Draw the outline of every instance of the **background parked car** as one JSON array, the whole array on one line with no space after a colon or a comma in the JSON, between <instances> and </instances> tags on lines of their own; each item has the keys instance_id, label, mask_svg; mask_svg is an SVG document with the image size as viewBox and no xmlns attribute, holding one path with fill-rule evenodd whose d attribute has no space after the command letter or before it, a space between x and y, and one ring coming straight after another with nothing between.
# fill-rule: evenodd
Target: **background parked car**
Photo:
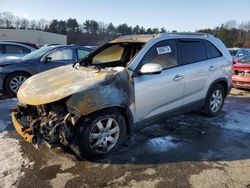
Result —
<instances>
[{"instance_id":1,"label":"background parked car","mask_svg":"<svg viewBox=\"0 0 250 188\"><path fill-rule=\"evenodd\" d=\"M36 50L37 48L35 44L29 43L20 42L14 41L0 41L0 61L3 61L7 59L19 59L24 56L31 52Z\"/></svg>"},{"instance_id":2,"label":"background parked car","mask_svg":"<svg viewBox=\"0 0 250 188\"><path fill-rule=\"evenodd\" d=\"M0 62L0 90L4 90L8 95L15 95L19 88L22 83L30 76L56 67L74 63L76 61L85 57L88 53L92 51L92 49L81 46L71 45L57 45L55 46L51 46L43 47L25 56L19 60L11 60Z\"/></svg>"},{"instance_id":3,"label":"background parked car","mask_svg":"<svg viewBox=\"0 0 250 188\"><path fill-rule=\"evenodd\" d=\"M229 51L233 59L240 59L246 56L250 55L250 49L246 48L228 48Z\"/></svg>"},{"instance_id":4,"label":"background parked car","mask_svg":"<svg viewBox=\"0 0 250 188\"><path fill-rule=\"evenodd\" d=\"M233 74L232 78L233 82L233 87L242 88L250 89L250 55L248 55L239 60L234 60L233 70Z\"/></svg>"}]
</instances>

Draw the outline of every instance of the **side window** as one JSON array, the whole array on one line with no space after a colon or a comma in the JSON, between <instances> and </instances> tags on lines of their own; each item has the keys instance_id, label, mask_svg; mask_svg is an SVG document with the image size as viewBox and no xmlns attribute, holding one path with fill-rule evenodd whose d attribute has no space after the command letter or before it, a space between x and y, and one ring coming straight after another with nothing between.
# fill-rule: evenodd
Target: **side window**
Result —
<instances>
[{"instance_id":1,"label":"side window","mask_svg":"<svg viewBox=\"0 0 250 188\"><path fill-rule=\"evenodd\" d=\"M30 49L20 46L16 45L8 44L5 45L5 50L6 54L17 54L30 53L31 51Z\"/></svg>"},{"instance_id":2,"label":"side window","mask_svg":"<svg viewBox=\"0 0 250 188\"><path fill-rule=\"evenodd\" d=\"M116 45L114 45L107 48L102 51L98 54L93 57L93 63L91 64L99 64L113 62L117 61L121 61L123 55L124 49L124 47L118 44Z\"/></svg>"},{"instance_id":3,"label":"side window","mask_svg":"<svg viewBox=\"0 0 250 188\"><path fill-rule=\"evenodd\" d=\"M73 58L73 53L72 49L65 49L61 50L58 50L54 52L53 52L48 56L52 58L51 60L53 61L64 60L72 60Z\"/></svg>"},{"instance_id":4,"label":"side window","mask_svg":"<svg viewBox=\"0 0 250 188\"><path fill-rule=\"evenodd\" d=\"M209 59L218 57L222 56L221 52L210 42L206 40L203 40L203 42L206 47L208 58Z\"/></svg>"},{"instance_id":5,"label":"side window","mask_svg":"<svg viewBox=\"0 0 250 188\"><path fill-rule=\"evenodd\" d=\"M142 65L150 63L153 63L161 65L162 69L165 69L177 66L178 65L177 60L177 51L176 44L174 40L165 40L167 41L162 41L158 43L149 50L143 58L142 61Z\"/></svg>"},{"instance_id":6,"label":"side window","mask_svg":"<svg viewBox=\"0 0 250 188\"><path fill-rule=\"evenodd\" d=\"M29 49L24 47L20 47L22 48L22 53L30 53L32 51Z\"/></svg>"},{"instance_id":7,"label":"side window","mask_svg":"<svg viewBox=\"0 0 250 188\"><path fill-rule=\"evenodd\" d=\"M196 62L200 61L208 59L207 58L207 56L205 47L200 40L179 40L179 45L181 60L182 64L187 64Z\"/></svg>"},{"instance_id":8,"label":"side window","mask_svg":"<svg viewBox=\"0 0 250 188\"><path fill-rule=\"evenodd\" d=\"M77 49L77 55L78 59L82 59L83 58L90 53L88 52L90 51L88 51L81 49Z\"/></svg>"}]
</instances>

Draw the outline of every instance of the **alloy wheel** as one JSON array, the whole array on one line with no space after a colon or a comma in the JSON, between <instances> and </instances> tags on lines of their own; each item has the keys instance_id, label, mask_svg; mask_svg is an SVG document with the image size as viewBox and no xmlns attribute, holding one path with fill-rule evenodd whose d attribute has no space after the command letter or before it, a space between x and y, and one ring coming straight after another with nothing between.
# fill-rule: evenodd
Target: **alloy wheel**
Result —
<instances>
[{"instance_id":1,"label":"alloy wheel","mask_svg":"<svg viewBox=\"0 0 250 188\"><path fill-rule=\"evenodd\" d=\"M98 121L92 128L90 132L89 139L90 149L95 153L99 154L103 154L108 152L115 146L118 141L120 132L120 129L118 123L115 119L111 118L106 118Z\"/></svg>"},{"instance_id":2,"label":"alloy wheel","mask_svg":"<svg viewBox=\"0 0 250 188\"><path fill-rule=\"evenodd\" d=\"M24 76L20 75L18 76L14 76L10 81L10 88L14 93L18 93L17 92L19 88L22 84L27 78Z\"/></svg>"},{"instance_id":3,"label":"alloy wheel","mask_svg":"<svg viewBox=\"0 0 250 188\"><path fill-rule=\"evenodd\" d=\"M215 90L212 95L210 101L210 107L211 111L215 113L219 111L223 103L223 98L221 90L217 89L219 90Z\"/></svg>"}]
</instances>

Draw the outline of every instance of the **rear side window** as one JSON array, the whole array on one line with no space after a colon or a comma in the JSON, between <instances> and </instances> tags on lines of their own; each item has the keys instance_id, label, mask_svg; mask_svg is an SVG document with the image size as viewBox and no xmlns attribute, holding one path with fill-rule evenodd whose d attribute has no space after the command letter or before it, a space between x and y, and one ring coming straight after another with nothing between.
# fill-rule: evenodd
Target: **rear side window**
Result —
<instances>
[{"instance_id":1,"label":"rear side window","mask_svg":"<svg viewBox=\"0 0 250 188\"><path fill-rule=\"evenodd\" d=\"M177 66L178 65L177 60L177 51L176 44L174 40L165 40L167 41L162 41L153 46L146 54L142 60L142 65L150 63L153 63L161 65L162 69L165 69Z\"/></svg>"},{"instance_id":2,"label":"rear side window","mask_svg":"<svg viewBox=\"0 0 250 188\"><path fill-rule=\"evenodd\" d=\"M77 53L78 59L82 59L83 58L90 53L89 52L89 51L81 49L77 49Z\"/></svg>"},{"instance_id":3,"label":"rear side window","mask_svg":"<svg viewBox=\"0 0 250 188\"><path fill-rule=\"evenodd\" d=\"M5 47L5 53L8 54L17 54L30 53L31 51L31 50L22 46L16 45L6 44Z\"/></svg>"},{"instance_id":4,"label":"rear side window","mask_svg":"<svg viewBox=\"0 0 250 188\"><path fill-rule=\"evenodd\" d=\"M182 64L187 64L196 62L206 60L207 58L206 50L204 45L203 44L200 40L179 40L179 44L180 54Z\"/></svg>"},{"instance_id":5,"label":"rear side window","mask_svg":"<svg viewBox=\"0 0 250 188\"><path fill-rule=\"evenodd\" d=\"M208 59L215 58L222 56L221 52L219 52L219 50L210 42L206 40L203 40L203 42L206 47L208 58Z\"/></svg>"}]
</instances>

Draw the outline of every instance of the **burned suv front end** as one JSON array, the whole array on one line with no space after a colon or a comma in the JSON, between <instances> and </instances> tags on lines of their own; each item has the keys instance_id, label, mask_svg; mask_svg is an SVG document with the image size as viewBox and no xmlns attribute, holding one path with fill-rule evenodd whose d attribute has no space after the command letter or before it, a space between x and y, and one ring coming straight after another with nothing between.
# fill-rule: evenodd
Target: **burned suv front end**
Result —
<instances>
[{"instance_id":1,"label":"burned suv front end","mask_svg":"<svg viewBox=\"0 0 250 188\"><path fill-rule=\"evenodd\" d=\"M62 145L71 148L77 154L78 151L75 146L75 141L78 142L77 135L80 127L86 126L84 120L88 119L88 115L107 108L115 106L118 107L126 107L130 105L133 99L133 86L129 80L129 76L126 70L122 68L120 71L101 69L103 70L97 70L83 67L76 69L71 66L64 66L30 77L20 88L17 95L20 103L12 112L12 119L14 126L17 131L26 141L39 144L43 140L44 140L51 145Z\"/></svg>"},{"instance_id":2,"label":"burned suv front end","mask_svg":"<svg viewBox=\"0 0 250 188\"><path fill-rule=\"evenodd\" d=\"M129 107L134 104L134 87L131 72L126 68L128 63L131 63L133 59L148 41L154 38L154 35L150 36L131 36L119 38L108 43L86 56L82 61L73 65L68 65L49 70L38 74L31 77L24 82L19 89L17 95L20 104L12 111L12 120L16 130L27 142L39 143L42 139L51 144L60 144L69 147L77 154L76 148L83 154L92 154L97 155L106 153L114 149L123 142L133 123L133 116Z\"/></svg>"},{"instance_id":3,"label":"burned suv front end","mask_svg":"<svg viewBox=\"0 0 250 188\"><path fill-rule=\"evenodd\" d=\"M26 141L35 143L39 142L39 139L42 139L46 141L50 144L58 144L60 143L68 147L70 141L74 134L75 130L74 124L79 117L74 114L70 113L67 107L66 102L69 97L62 99L53 103L42 105L35 106L29 105L19 105L13 110L12 115L12 119L15 127L18 132Z\"/></svg>"}]
</instances>

